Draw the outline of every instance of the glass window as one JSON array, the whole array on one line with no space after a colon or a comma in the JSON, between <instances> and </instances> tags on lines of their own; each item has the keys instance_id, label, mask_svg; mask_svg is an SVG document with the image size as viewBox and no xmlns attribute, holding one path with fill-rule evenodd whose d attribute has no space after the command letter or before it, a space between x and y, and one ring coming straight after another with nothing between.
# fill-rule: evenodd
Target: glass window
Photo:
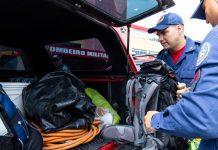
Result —
<instances>
[{"instance_id":1,"label":"glass window","mask_svg":"<svg viewBox=\"0 0 218 150\"><path fill-rule=\"evenodd\" d=\"M115 18L123 20L128 20L132 18L145 12L148 13L159 5L157 0L85 0L88 2L99 9L100 10Z\"/></svg>"},{"instance_id":2,"label":"glass window","mask_svg":"<svg viewBox=\"0 0 218 150\"><path fill-rule=\"evenodd\" d=\"M11 47L5 46L0 46L0 70L6 70L29 71L31 70L31 67L28 65L30 64L23 50Z\"/></svg>"},{"instance_id":3,"label":"glass window","mask_svg":"<svg viewBox=\"0 0 218 150\"><path fill-rule=\"evenodd\" d=\"M58 69L62 68L62 69L67 67L72 71L76 70L81 71L97 71L104 70L106 71L111 69L111 66L108 55L102 46L98 39L93 38L91 39L87 39L76 41L70 41L62 43L55 43L47 45L46 48L52 59L54 64L57 68Z\"/></svg>"}]
</instances>

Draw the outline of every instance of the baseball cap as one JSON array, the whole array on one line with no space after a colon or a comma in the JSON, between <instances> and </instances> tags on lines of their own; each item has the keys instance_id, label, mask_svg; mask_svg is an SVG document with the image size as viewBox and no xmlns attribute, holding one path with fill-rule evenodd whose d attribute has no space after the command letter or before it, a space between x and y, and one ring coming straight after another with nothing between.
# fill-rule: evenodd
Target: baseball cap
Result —
<instances>
[{"instance_id":1,"label":"baseball cap","mask_svg":"<svg viewBox=\"0 0 218 150\"><path fill-rule=\"evenodd\" d=\"M174 13L169 13L164 15L159 19L159 20L156 26L148 29L148 33L152 33L158 30L163 30L167 28L171 25L184 24L183 20L178 14Z\"/></svg>"},{"instance_id":2,"label":"baseball cap","mask_svg":"<svg viewBox=\"0 0 218 150\"><path fill-rule=\"evenodd\" d=\"M201 2L200 3L191 17L191 18L195 18L199 19L206 20L205 12L203 8L202 7L203 1L205 0L201 0Z\"/></svg>"}]
</instances>

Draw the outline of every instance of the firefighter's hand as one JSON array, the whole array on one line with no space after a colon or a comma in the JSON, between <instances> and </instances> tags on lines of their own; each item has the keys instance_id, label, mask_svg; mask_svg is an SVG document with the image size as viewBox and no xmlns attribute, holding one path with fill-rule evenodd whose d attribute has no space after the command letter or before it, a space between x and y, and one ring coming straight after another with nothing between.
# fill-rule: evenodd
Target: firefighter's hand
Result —
<instances>
[{"instance_id":1,"label":"firefighter's hand","mask_svg":"<svg viewBox=\"0 0 218 150\"><path fill-rule=\"evenodd\" d=\"M186 92L189 92L190 88L186 87L186 84L184 83L178 83L177 88L178 88L177 93L177 99L178 99L182 98L182 94Z\"/></svg>"},{"instance_id":2,"label":"firefighter's hand","mask_svg":"<svg viewBox=\"0 0 218 150\"><path fill-rule=\"evenodd\" d=\"M153 133L157 130L153 128L151 126L151 120L154 114L158 113L158 111L148 111L144 118L145 127L147 132L149 133Z\"/></svg>"}]
</instances>

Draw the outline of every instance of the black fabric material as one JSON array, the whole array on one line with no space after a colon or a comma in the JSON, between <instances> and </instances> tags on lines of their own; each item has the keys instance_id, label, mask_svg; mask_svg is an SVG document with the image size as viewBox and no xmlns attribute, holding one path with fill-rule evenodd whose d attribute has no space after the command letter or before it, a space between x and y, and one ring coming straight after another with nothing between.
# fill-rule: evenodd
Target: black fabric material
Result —
<instances>
[{"instance_id":1,"label":"black fabric material","mask_svg":"<svg viewBox=\"0 0 218 150\"><path fill-rule=\"evenodd\" d=\"M25 88L24 89L22 94L24 107L26 112L32 119L37 121L42 129L46 132L52 132L64 129L74 129L85 128L89 127L94 119L95 105L87 98L83 92L85 86L83 82L82 82L77 78L73 75L66 72L58 71L49 73L41 79L37 81L32 83Z\"/></svg>"},{"instance_id":2,"label":"black fabric material","mask_svg":"<svg viewBox=\"0 0 218 150\"><path fill-rule=\"evenodd\" d=\"M22 144L20 143L15 131L11 122L7 116L7 114L6 114L2 105L0 105L0 118L3 122L5 126L7 129L8 133L6 135L2 136L0 136L0 149L3 150L22 150Z\"/></svg>"},{"instance_id":3,"label":"black fabric material","mask_svg":"<svg viewBox=\"0 0 218 150\"><path fill-rule=\"evenodd\" d=\"M157 76L162 76L159 85L159 90L156 92L159 92L157 106L154 106L155 101L154 103L155 98L151 98L146 109L146 111L153 110L162 111L167 107L176 103L177 99L176 95L178 79L177 81L176 76L172 69L160 60L156 59L155 61L150 62L146 62L141 65L141 70L140 68L139 75L143 78L147 78L145 77L153 76L152 79L154 79L156 75ZM177 137L163 133L159 132L156 132L156 137L161 140L164 144L164 150L183 150L188 148L188 144L187 139L181 138L182 137ZM140 81L143 82L143 81L144 80Z\"/></svg>"},{"instance_id":4,"label":"black fabric material","mask_svg":"<svg viewBox=\"0 0 218 150\"><path fill-rule=\"evenodd\" d=\"M43 148L43 139L41 134L39 130L38 132L38 129L33 126L34 125L28 124L29 131L29 135L30 135L29 139L24 148L24 150L42 150Z\"/></svg>"},{"instance_id":5,"label":"black fabric material","mask_svg":"<svg viewBox=\"0 0 218 150\"><path fill-rule=\"evenodd\" d=\"M157 60L150 62L146 62L141 65L141 68L139 72L139 76L141 76L141 80L140 81L143 86L143 82L147 80L146 78L151 78L149 79L155 80L155 76L160 77L161 77L160 83L156 83L159 85L159 89L158 103L157 108L154 108L153 103L155 103L151 100L148 105L147 107L147 111L156 109L154 110L160 111L164 110L167 106L175 104L177 100L175 99L177 99L176 95L178 79L177 81L176 76L172 69L160 60L159 59L155 59Z\"/></svg>"},{"instance_id":6,"label":"black fabric material","mask_svg":"<svg viewBox=\"0 0 218 150\"><path fill-rule=\"evenodd\" d=\"M176 81L177 83L176 75L173 71L172 68L171 68L160 60L158 59L154 60L156 61L146 62L140 65L141 70L140 68L139 73L139 74L143 75L144 73L144 75L152 73L152 74L156 74L161 75L164 77L167 77Z\"/></svg>"},{"instance_id":7,"label":"black fabric material","mask_svg":"<svg viewBox=\"0 0 218 150\"><path fill-rule=\"evenodd\" d=\"M22 150L22 146L20 145L19 141L16 140L16 138L12 138L7 136L0 136L0 143L1 147L0 145L1 148L0 149L3 150Z\"/></svg>"}]
</instances>

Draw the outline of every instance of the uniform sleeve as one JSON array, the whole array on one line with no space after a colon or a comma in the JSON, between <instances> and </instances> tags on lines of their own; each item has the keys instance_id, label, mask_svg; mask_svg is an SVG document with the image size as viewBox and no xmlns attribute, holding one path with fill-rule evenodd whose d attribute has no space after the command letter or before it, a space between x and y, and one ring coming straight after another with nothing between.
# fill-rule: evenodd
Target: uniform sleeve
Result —
<instances>
[{"instance_id":1,"label":"uniform sleeve","mask_svg":"<svg viewBox=\"0 0 218 150\"><path fill-rule=\"evenodd\" d=\"M191 138L199 137L203 139L207 139L218 138L218 58L218 43L217 45L218 37L218 32L217 31L211 35L217 35L215 36L208 36L202 44L200 52L200 58L198 58L198 70L200 70L200 77L198 81L194 90L190 92L183 94L183 98L179 102L174 105L167 107L163 112L155 114L152 118L151 126L161 131L166 133L184 137ZM209 49L207 52L205 48L201 53L202 48L205 43Z\"/></svg>"},{"instance_id":2,"label":"uniform sleeve","mask_svg":"<svg viewBox=\"0 0 218 150\"><path fill-rule=\"evenodd\" d=\"M162 60L163 58L162 59L163 55L163 51L165 50L161 50L157 55L157 58Z\"/></svg>"}]
</instances>

